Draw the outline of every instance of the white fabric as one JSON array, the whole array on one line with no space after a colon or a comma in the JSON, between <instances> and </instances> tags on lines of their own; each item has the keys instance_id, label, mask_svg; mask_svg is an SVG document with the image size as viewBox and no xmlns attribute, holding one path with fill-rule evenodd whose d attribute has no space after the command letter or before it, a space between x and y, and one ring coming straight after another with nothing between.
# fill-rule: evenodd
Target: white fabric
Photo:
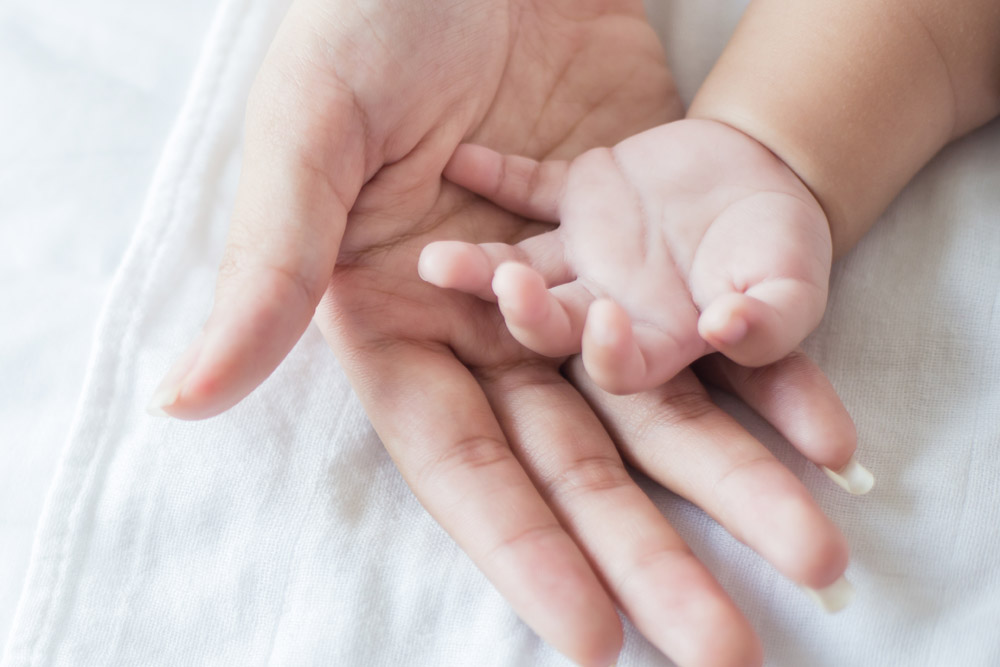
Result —
<instances>
[{"instance_id":1,"label":"white fabric","mask_svg":"<svg viewBox=\"0 0 1000 667\"><path fill-rule=\"evenodd\" d=\"M157 379L205 317L235 185L243 98L283 7L278 0L222 0L188 96L165 149L138 228L114 282L97 329L85 389L45 507L3 665L341 664L346 665L561 665L567 662L535 637L413 498L381 447L321 338L312 329L281 368L249 400L217 419L193 424L147 417L141 410ZM792 585L698 511L664 491L648 487L655 500L742 607L763 637L770 665L1000 665L1000 566L1000 513L995 490L1000 471L1000 253L1000 124L994 123L948 149L920 174L853 254L836 267L829 315L806 347L829 373L859 425L862 459L877 475L876 489L866 498L847 497L735 401L721 400L802 477L854 547L850 576L859 591L854 605L838 616L824 616ZM731 30L742 3L688 1L654 7L682 93L689 99ZM669 664L630 627L620 666ZM21 329L21 355L45 355L53 344ZM13 240L71 250L39 232L21 232ZM14 376L2 379L5 398L28 384ZM24 399L19 408L31 419L48 419ZM2 201L5 237L11 203ZM11 190L15 202L31 196Z\"/></svg>"},{"instance_id":2,"label":"white fabric","mask_svg":"<svg viewBox=\"0 0 1000 667\"><path fill-rule=\"evenodd\" d=\"M177 0L150 6L125 0L7 0L0 4L0 199L0 641L7 636L30 559L32 540L82 386L97 316L138 217L154 169L183 98L215 5L204 0Z\"/></svg>"}]
</instances>

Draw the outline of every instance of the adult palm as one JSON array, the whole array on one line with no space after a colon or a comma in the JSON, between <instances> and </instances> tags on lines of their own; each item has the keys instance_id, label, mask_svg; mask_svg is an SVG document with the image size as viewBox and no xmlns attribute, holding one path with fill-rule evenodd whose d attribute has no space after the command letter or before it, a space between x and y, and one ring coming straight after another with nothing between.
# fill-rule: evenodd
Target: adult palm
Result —
<instances>
[{"instance_id":1,"label":"adult palm","mask_svg":"<svg viewBox=\"0 0 1000 667\"><path fill-rule=\"evenodd\" d=\"M514 243L548 228L508 214L440 179L442 170L459 142L471 141L537 158L566 158L679 116L680 108L660 48L637 0L352 0L299 0L291 9L258 76L248 108L244 168L212 316L199 338L166 377L154 403L175 417L198 418L224 411L258 385L286 355L313 316L334 348L379 434L414 492L537 632L582 664L609 664L622 643L618 604L652 642L682 664L747 664L759 661L760 647L745 619L629 476L595 408L638 466L698 503L799 582L822 587L838 577L847 563L843 539L792 476L710 402L690 371L657 391L632 398L609 397L582 383L594 409L560 373L558 363L529 353L510 338L495 307L467 295L439 290L419 280L416 261L423 246L438 239ZM717 369L799 445L813 446L815 433L851 431L838 402L813 367L798 357L751 378L729 365ZM826 464L846 463L854 447L849 434L823 450ZM685 444L666 458L656 443L683 434Z\"/></svg>"}]
</instances>

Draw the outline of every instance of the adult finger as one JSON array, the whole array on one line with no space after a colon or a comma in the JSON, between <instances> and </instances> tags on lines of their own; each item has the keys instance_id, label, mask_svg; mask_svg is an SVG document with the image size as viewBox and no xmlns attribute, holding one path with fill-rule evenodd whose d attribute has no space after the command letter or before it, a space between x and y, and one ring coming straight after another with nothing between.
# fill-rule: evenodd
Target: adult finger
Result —
<instances>
[{"instance_id":1,"label":"adult finger","mask_svg":"<svg viewBox=\"0 0 1000 667\"><path fill-rule=\"evenodd\" d=\"M627 459L651 478L702 508L737 538L757 551L787 577L819 595L827 609L841 608L849 601L849 585L841 578L849 562L846 540L834 524L827 518L798 479L725 412L715 406L690 370L658 389L626 397L607 394L588 381L577 364L570 364L567 370L619 444Z\"/></svg>"},{"instance_id":2,"label":"adult finger","mask_svg":"<svg viewBox=\"0 0 1000 667\"><path fill-rule=\"evenodd\" d=\"M313 33L298 26L302 19L293 6L254 85L247 108L243 164L225 252L217 280L214 308L203 330L162 381L149 406L150 412L190 419L209 417L231 407L265 379L293 347L309 322L331 276L349 211L365 178L365 121L350 91L319 73L313 79L299 70L295 76L285 73L303 45L291 42Z\"/></svg>"},{"instance_id":3,"label":"adult finger","mask_svg":"<svg viewBox=\"0 0 1000 667\"><path fill-rule=\"evenodd\" d=\"M761 648L748 622L642 490L633 482L609 437L583 398L547 363L477 372L512 446L546 500L582 548L625 613L650 641L680 665L747 666L761 662Z\"/></svg>"},{"instance_id":4,"label":"adult finger","mask_svg":"<svg viewBox=\"0 0 1000 667\"><path fill-rule=\"evenodd\" d=\"M348 374L376 429L411 489L436 520L447 530L523 618L539 635L577 663L605 667L613 662L621 646L622 632L615 608L583 555L542 499L510 449L492 411L475 379L447 348L437 349L406 343L381 345L376 352L343 356Z\"/></svg>"},{"instance_id":5,"label":"adult finger","mask_svg":"<svg viewBox=\"0 0 1000 667\"><path fill-rule=\"evenodd\" d=\"M786 439L809 459L822 468L833 481L852 494L866 494L874 485L874 476L856 459L857 433L854 424L830 382L816 364L798 349L780 361L761 368L748 368L738 365L719 355L711 355L698 362L697 371L702 378L738 396L779 431Z\"/></svg>"}]
</instances>

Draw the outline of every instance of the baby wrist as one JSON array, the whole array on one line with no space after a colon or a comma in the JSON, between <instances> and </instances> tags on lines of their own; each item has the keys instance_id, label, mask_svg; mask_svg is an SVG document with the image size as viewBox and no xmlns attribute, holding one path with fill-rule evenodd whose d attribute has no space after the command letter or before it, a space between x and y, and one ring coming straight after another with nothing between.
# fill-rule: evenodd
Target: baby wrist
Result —
<instances>
[{"instance_id":1,"label":"baby wrist","mask_svg":"<svg viewBox=\"0 0 1000 667\"><path fill-rule=\"evenodd\" d=\"M754 0L726 48L692 103L689 116L725 123L756 139L782 160L803 181L823 207L829 221L836 256L851 248L916 172L954 136L956 112L948 69L909 15L893 4L876 6L861 0L832 0L816 3L789 3L776 0Z\"/></svg>"}]
</instances>

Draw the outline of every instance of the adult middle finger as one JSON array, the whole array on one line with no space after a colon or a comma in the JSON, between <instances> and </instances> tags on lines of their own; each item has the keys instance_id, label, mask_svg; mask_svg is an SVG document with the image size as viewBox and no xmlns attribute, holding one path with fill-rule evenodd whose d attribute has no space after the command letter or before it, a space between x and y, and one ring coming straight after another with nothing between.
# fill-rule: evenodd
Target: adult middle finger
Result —
<instances>
[{"instance_id":1,"label":"adult middle finger","mask_svg":"<svg viewBox=\"0 0 1000 667\"><path fill-rule=\"evenodd\" d=\"M475 371L514 452L567 531L574 537L623 611L652 643L681 665L749 665L761 662L761 647L747 620L642 490L632 481L608 434L581 395L550 365L526 363L518 367Z\"/></svg>"}]
</instances>

